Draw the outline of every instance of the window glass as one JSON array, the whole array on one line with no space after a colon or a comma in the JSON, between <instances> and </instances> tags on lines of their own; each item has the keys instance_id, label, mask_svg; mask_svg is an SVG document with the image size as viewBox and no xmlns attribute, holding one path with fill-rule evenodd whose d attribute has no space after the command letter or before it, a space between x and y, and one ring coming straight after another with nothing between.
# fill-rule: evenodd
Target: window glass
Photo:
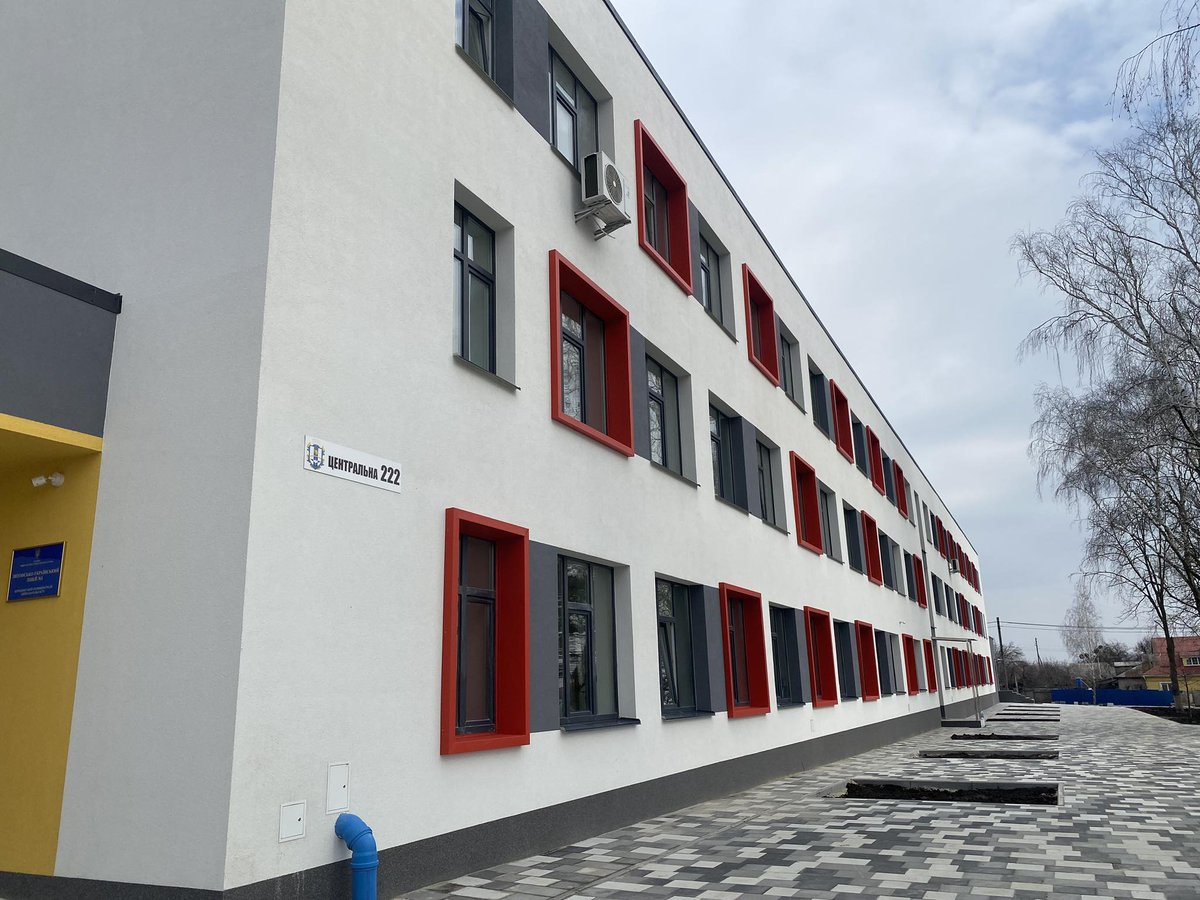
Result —
<instances>
[{"instance_id":1,"label":"window glass","mask_svg":"<svg viewBox=\"0 0 1200 900\"><path fill-rule=\"evenodd\" d=\"M777 702L782 705L791 704L800 699L793 687L792 678L795 651L791 639L794 633L794 628L789 628L788 617L794 617L794 612L780 607L770 606L771 635L773 654L773 661Z\"/></svg>"},{"instance_id":2,"label":"window glass","mask_svg":"<svg viewBox=\"0 0 1200 900\"><path fill-rule=\"evenodd\" d=\"M712 456L715 494L723 499L734 501L735 495L733 464L733 441L732 420L714 407L710 407L710 443Z\"/></svg>"},{"instance_id":3,"label":"window glass","mask_svg":"<svg viewBox=\"0 0 1200 900\"><path fill-rule=\"evenodd\" d=\"M743 602L739 598L729 597L728 603L729 640L733 686L734 706L744 706L750 703L744 608Z\"/></svg>"},{"instance_id":4,"label":"window glass","mask_svg":"<svg viewBox=\"0 0 1200 900\"><path fill-rule=\"evenodd\" d=\"M555 104L555 128L554 145L559 152L569 160L574 162L575 154L575 116L570 106L559 97Z\"/></svg>"},{"instance_id":5,"label":"window glass","mask_svg":"<svg viewBox=\"0 0 1200 900\"><path fill-rule=\"evenodd\" d=\"M552 73L556 90L562 93L570 103L574 103L575 97L575 87L576 81L572 72L556 54L552 54Z\"/></svg>"},{"instance_id":6,"label":"window glass","mask_svg":"<svg viewBox=\"0 0 1200 900\"><path fill-rule=\"evenodd\" d=\"M860 573L864 573L864 563L858 512L851 507L845 506L843 512L846 536L848 563L852 569Z\"/></svg>"},{"instance_id":7,"label":"window glass","mask_svg":"<svg viewBox=\"0 0 1200 900\"><path fill-rule=\"evenodd\" d=\"M491 372L496 372L495 353L495 238L492 231L460 207L455 206L454 290L461 325L460 356Z\"/></svg>"},{"instance_id":8,"label":"window glass","mask_svg":"<svg viewBox=\"0 0 1200 900\"><path fill-rule=\"evenodd\" d=\"M867 450L864 427L860 421L855 418L852 422L852 429L855 461L856 465L863 474L869 477L869 457Z\"/></svg>"},{"instance_id":9,"label":"window glass","mask_svg":"<svg viewBox=\"0 0 1200 900\"><path fill-rule=\"evenodd\" d=\"M780 386L790 398L797 399L792 356L795 345L780 332L779 339L779 352Z\"/></svg>"},{"instance_id":10,"label":"window glass","mask_svg":"<svg viewBox=\"0 0 1200 900\"><path fill-rule=\"evenodd\" d=\"M582 85L558 55L551 50L551 143L575 168L580 169L584 156L597 150L598 120L595 100Z\"/></svg>"},{"instance_id":11,"label":"window glass","mask_svg":"<svg viewBox=\"0 0 1200 900\"><path fill-rule=\"evenodd\" d=\"M813 418L814 422L827 436L831 435L827 387L827 382L823 373L810 367L810 388Z\"/></svg>"},{"instance_id":12,"label":"window glass","mask_svg":"<svg viewBox=\"0 0 1200 900\"><path fill-rule=\"evenodd\" d=\"M775 502L772 459L771 450L761 442L757 442L758 474L759 493L763 520L772 525L776 525Z\"/></svg>"},{"instance_id":13,"label":"window glass","mask_svg":"<svg viewBox=\"0 0 1200 900\"><path fill-rule=\"evenodd\" d=\"M706 310L720 321L722 315L721 290L719 256L706 239L700 237L700 292L698 298Z\"/></svg>"},{"instance_id":14,"label":"window glass","mask_svg":"<svg viewBox=\"0 0 1200 900\"><path fill-rule=\"evenodd\" d=\"M594 633L596 674L595 681L595 712L596 716L615 715L617 711L615 638L616 634L615 615L613 599L613 571L606 566L591 565L592 582L591 586L594 614Z\"/></svg>"},{"instance_id":15,"label":"window glass","mask_svg":"<svg viewBox=\"0 0 1200 900\"><path fill-rule=\"evenodd\" d=\"M467 54L490 76L494 76L492 47L493 39L493 20L490 0L462 0L466 5L466 14L462 23L463 31L460 42Z\"/></svg>"},{"instance_id":16,"label":"window glass","mask_svg":"<svg viewBox=\"0 0 1200 900\"><path fill-rule=\"evenodd\" d=\"M888 694L893 693L893 668L890 656L890 647L888 641L888 635L884 632L876 630L875 635L878 675L882 694Z\"/></svg>"},{"instance_id":17,"label":"window glass","mask_svg":"<svg viewBox=\"0 0 1200 900\"><path fill-rule=\"evenodd\" d=\"M605 364L605 325L601 319L564 292L560 298L562 345L562 408L564 413L600 431L607 431L607 390Z\"/></svg>"},{"instance_id":18,"label":"window glass","mask_svg":"<svg viewBox=\"0 0 1200 900\"><path fill-rule=\"evenodd\" d=\"M606 411L607 413L605 366L605 327L603 321L589 311L585 311L585 382L584 386L585 408L585 422L600 431L607 431Z\"/></svg>"},{"instance_id":19,"label":"window glass","mask_svg":"<svg viewBox=\"0 0 1200 900\"><path fill-rule=\"evenodd\" d=\"M818 504L823 547L826 555L837 559L838 554L835 550L835 535L832 517L834 508L832 494L822 486L818 492Z\"/></svg>"},{"instance_id":20,"label":"window glass","mask_svg":"<svg viewBox=\"0 0 1200 900\"><path fill-rule=\"evenodd\" d=\"M456 729L461 734L495 731L495 546L493 542L464 535L459 541L459 622L457 675L458 679Z\"/></svg>"},{"instance_id":21,"label":"window glass","mask_svg":"<svg viewBox=\"0 0 1200 900\"><path fill-rule=\"evenodd\" d=\"M598 144L597 125L598 121L596 103L589 93L580 86L577 92L577 116L579 165L582 166L583 157L598 151Z\"/></svg>"},{"instance_id":22,"label":"window glass","mask_svg":"<svg viewBox=\"0 0 1200 900\"><path fill-rule=\"evenodd\" d=\"M675 375L647 356L647 383L651 460L678 473L682 473L678 392L678 384Z\"/></svg>"},{"instance_id":23,"label":"window glass","mask_svg":"<svg viewBox=\"0 0 1200 900\"><path fill-rule=\"evenodd\" d=\"M656 604L658 612L659 661L661 702L664 709L684 711L695 708L691 631L690 606L687 586L656 579Z\"/></svg>"},{"instance_id":24,"label":"window glass","mask_svg":"<svg viewBox=\"0 0 1200 900\"><path fill-rule=\"evenodd\" d=\"M840 696L845 699L857 698L859 694L854 676L855 666L855 658L854 637L851 625L846 622L834 621L834 634Z\"/></svg>"},{"instance_id":25,"label":"window glass","mask_svg":"<svg viewBox=\"0 0 1200 900\"><path fill-rule=\"evenodd\" d=\"M562 677L561 691L563 714L566 719L615 717L617 711L613 571L609 567L563 557L560 561L560 653Z\"/></svg>"}]
</instances>

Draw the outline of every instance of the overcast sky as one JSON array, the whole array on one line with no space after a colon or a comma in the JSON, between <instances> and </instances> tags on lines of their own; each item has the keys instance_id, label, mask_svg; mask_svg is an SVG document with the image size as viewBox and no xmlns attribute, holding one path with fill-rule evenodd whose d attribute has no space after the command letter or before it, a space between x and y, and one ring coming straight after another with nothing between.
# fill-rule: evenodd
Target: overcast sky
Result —
<instances>
[{"instance_id":1,"label":"overcast sky","mask_svg":"<svg viewBox=\"0 0 1200 900\"><path fill-rule=\"evenodd\" d=\"M1156 34L1161 5L1150 0L1034 0L974 3L819 0L614 0L624 20L807 296L978 550L990 619L1057 624L1069 603L1082 540L1069 511L1037 496L1034 467L1026 455L1036 385L1060 379L1057 366L1048 359L1017 361L1017 344L1058 302L1031 279L1022 280L1009 243L1017 230L1054 225L1091 167L1092 150L1118 140L1128 127L1109 107L1118 65ZM1004 638L1032 652L1036 634L1044 658L1064 655L1058 632L1005 628ZM1116 626L1120 610L1102 602L1105 623ZM1137 636L1111 631L1109 638L1131 641Z\"/></svg>"}]
</instances>

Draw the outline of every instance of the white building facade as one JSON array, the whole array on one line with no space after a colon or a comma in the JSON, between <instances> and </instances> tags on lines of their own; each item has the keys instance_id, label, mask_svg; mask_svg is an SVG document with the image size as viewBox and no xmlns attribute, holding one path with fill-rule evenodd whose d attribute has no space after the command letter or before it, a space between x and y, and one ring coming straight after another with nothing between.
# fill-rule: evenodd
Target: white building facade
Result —
<instances>
[{"instance_id":1,"label":"white building facade","mask_svg":"<svg viewBox=\"0 0 1200 900\"><path fill-rule=\"evenodd\" d=\"M977 553L828 333L616 15L603 0L475 0L187 4L132 0L6 7L0 32L0 108L12 128L0 155L0 248L124 296L115 330L100 459L74 683L60 774L48 780L39 852L4 842L20 820L15 800L0 831L0 894L47 896L55 879L79 879L80 896L209 896L349 897L345 848L331 830L346 807L371 824L381 849L380 889L397 891L549 847L916 733L995 701ZM587 156L612 161L630 224L600 238L583 205ZM0 424L15 432L66 426L0 392ZM0 473L17 485L50 462L14 458ZM48 762L23 759L0 790L16 798L20 781Z\"/></svg>"}]
</instances>

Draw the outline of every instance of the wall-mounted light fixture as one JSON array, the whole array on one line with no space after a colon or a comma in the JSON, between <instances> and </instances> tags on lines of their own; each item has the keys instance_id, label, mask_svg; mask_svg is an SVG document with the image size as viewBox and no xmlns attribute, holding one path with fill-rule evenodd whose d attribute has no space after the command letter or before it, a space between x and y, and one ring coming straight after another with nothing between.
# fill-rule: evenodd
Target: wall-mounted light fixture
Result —
<instances>
[{"instance_id":1,"label":"wall-mounted light fixture","mask_svg":"<svg viewBox=\"0 0 1200 900\"><path fill-rule=\"evenodd\" d=\"M48 483L54 487L61 487L65 482L65 477L62 473L54 472L48 476L40 475L32 478L32 485L36 488L44 486Z\"/></svg>"}]
</instances>

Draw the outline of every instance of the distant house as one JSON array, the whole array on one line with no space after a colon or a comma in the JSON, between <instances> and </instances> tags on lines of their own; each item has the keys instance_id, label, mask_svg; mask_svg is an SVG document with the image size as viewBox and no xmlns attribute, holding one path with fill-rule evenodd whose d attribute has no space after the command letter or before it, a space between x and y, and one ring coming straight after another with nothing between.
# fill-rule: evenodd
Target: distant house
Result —
<instances>
[{"instance_id":1,"label":"distant house","mask_svg":"<svg viewBox=\"0 0 1200 900\"><path fill-rule=\"evenodd\" d=\"M1170 668L1165 638L1156 637L1152 639L1153 660L1150 665L1119 674L1119 682L1130 682L1129 688L1144 687L1151 690L1171 690ZM1180 690L1200 696L1200 636L1174 638L1174 642ZM1197 702L1199 696L1193 696L1193 703ZM1126 688L1126 683L1120 683L1121 688Z\"/></svg>"}]
</instances>

